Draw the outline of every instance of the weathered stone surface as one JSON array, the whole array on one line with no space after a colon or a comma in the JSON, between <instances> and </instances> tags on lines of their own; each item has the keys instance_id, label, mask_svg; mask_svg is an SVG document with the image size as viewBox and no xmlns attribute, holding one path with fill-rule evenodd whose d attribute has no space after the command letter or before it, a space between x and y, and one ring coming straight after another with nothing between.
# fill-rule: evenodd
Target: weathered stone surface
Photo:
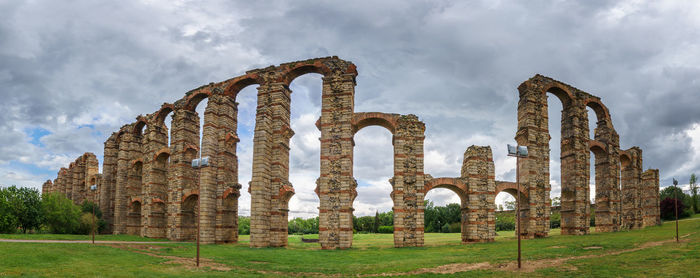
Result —
<instances>
[{"instance_id":1,"label":"weathered stone surface","mask_svg":"<svg viewBox=\"0 0 700 278\"><path fill-rule=\"evenodd\" d=\"M494 198L498 192L507 192L521 198L522 235L529 238L546 236L549 231L550 202L549 165L549 139L546 93L552 93L563 103L562 120L562 234L585 234L589 232L589 160L591 151L595 154L597 220L598 231L618 231L622 226L629 229L658 224L658 170L642 171L641 149L636 147L622 152L608 111L599 98L547 77L536 75L519 86L517 143L529 147L530 156L518 162L521 189L519 193L515 183L494 181L495 170L490 146L471 146L465 151L461 177L452 178L434 178L424 173L424 155L425 125L417 116L371 112L355 113L354 108L356 66L334 56L282 64L249 71L244 75L221 82L208 84L187 92L183 98L171 104L165 103L154 113L142 116L111 135L104 143L103 174L98 173L98 163L93 153L86 153L58 172L57 179L43 183L42 192L59 192L77 203L96 199L108 224L107 232L179 240L194 240L198 232L202 243L236 242L238 235L238 199L241 187L238 181L237 134L238 105L236 101L237 92L250 85L258 84L252 172L249 190L251 196L251 247L279 247L287 245L288 204L295 191L289 180L290 139L295 134L290 125L291 91L288 85L297 77L309 72L323 75L321 116L316 125L321 132L320 173L315 191L319 197L319 236L322 249L350 248L352 244L352 216L357 183L353 177L353 137L358 130L371 125L381 126L391 131L394 151L394 175L391 179L394 220L394 243L396 247L423 246L425 193L434 188L449 188L460 197L462 209L462 243L492 241L495 236ZM598 120L594 138L589 138L587 106L594 110ZM209 157L209 167L192 168L191 161L201 156ZM209 100L203 116L194 109L205 98ZM170 131L163 122L169 114L173 119ZM98 185L98 192L90 192L89 185ZM201 145L199 135L201 117L203 121Z\"/></svg>"}]
</instances>

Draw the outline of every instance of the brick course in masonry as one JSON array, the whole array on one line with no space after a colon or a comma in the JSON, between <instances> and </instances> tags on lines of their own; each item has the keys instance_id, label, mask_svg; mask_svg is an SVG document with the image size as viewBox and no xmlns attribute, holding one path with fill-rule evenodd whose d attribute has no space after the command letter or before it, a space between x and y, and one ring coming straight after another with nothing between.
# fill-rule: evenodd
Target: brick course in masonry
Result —
<instances>
[{"instance_id":1,"label":"brick course in masonry","mask_svg":"<svg viewBox=\"0 0 700 278\"><path fill-rule=\"evenodd\" d=\"M367 126L381 126L391 131L394 151L394 175L391 179L394 220L394 243L396 247L424 246L424 196L434 188L448 188L460 196L462 211L462 243L494 241L495 235L495 197L500 191L521 196L523 206L520 216L523 220L522 234L527 238L548 236L549 228L550 202L547 93L553 93L562 103L562 234L589 234L589 160L591 153L595 156L596 220L599 231L609 232L659 224L658 202L659 170L642 171L642 151L637 146L625 151L619 149L619 137L613 128L609 113L599 98L547 77L537 75L521 84L516 142L529 147L530 157L519 160L521 192L513 182L495 181L493 155L489 146L470 146L465 153L460 177L432 177L424 172L424 153L425 125L417 116L374 112L354 112L354 101L357 70L353 63L334 57L326 57L283 64L249 71L244 75L217 83L212 83L187 92L183 98L172 103L165 103L154 113L138 116L135 122L123 126L105 141L102 173L98 173L98 163L94 154L86 153L58 172L56 180L45 182L41 191L63 194L75 202L94 200L102 209L108 232L184 241L195 239L198 225L202 244L236 242L238 237L238 199L240 195L237 148L238 92L247 86L257 85L257 106L255 120L252 173L249 189L251 197L250 247L282 247L287 245L288 204L295 191L289 179L290 138L295 135L290 124L291 91L289 85L296 77L309 73L323 74L321 116L316 125L321 132L320 171L315 192L319 197L319 236L322 249L342 249L352 247L353 202L357 195L357 183L353 176L354 133ZM587 106L594 110L598 121L594 138L589 138ZM193 168L190 161L201 156L210 157L209 167ZM194 110L203 99L209 99L202 116ZM164 124L166 117L173 117L170 129ZM88 189L92 184L99 187L94 193Z\"/></svg>"}]
</instances>

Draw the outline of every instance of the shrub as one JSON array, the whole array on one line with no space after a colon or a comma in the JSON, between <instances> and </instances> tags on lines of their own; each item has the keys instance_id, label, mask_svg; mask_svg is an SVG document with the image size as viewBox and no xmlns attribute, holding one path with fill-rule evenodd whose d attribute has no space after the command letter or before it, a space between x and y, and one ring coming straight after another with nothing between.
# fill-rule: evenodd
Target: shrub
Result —
<instances>
[{"instance_id":1,"label":"shrub","mask_svg":"<svg viewBox=\"0 0 700 278\"><path fill-rule=\"evenodd\" d=\"M660 204L660 208L661 218L665 220L671 220L675 219L675 211L676 199L668 197L663 199ZM690 216L690 212L687 208L685 204L680 200L678 200L678 217L681 218Z\"/></svg>"},{"instance_id":2,"label":"shrub","mask_svg":"<svg viewBox=\"0 0 700 278\"><path fill-rule=\"evenodd\" d=\"M555 213L552 213L550 216L550 228L554 229L556 228L560 228L561 226L561 216L559 212Z\"/></svg>"},{"instance_id":3,"label":"shrub","mask_svg":"<svg viewBox=\"0 0 700 278\"><path fill-rule=\"evenodd\" d=\"M74 233L78 231L80 227L81 210L78 206L74 205L72 201L68 199L64 196L55 192L43 195L42 206L45 218L45 225L51 233L64 234Z\"/></svg>"},{"instance_id":4,"label":"shrub","mask_svg":"<svg viewBox=\"0 0 700 278\"><path fill-rule=\"evenodd\" d=\"M452 233L460 233L461 231L461 223L457 222L458 223L451 223L449 226L449 232Z\"/></svg>"},{"instance_id":5,"label":"shrub","mask_svg":"<svg viewBox=\"0 0 700 278\"><path fill-rule=\"evenodd\" d=\"M75 232L78 234L91 234L91 230L93 223L93 214L89 212L84 212L80 218L80 222L78 230ZM96 218L95 220L95 226L96 230L98 227L98 223Z\"/></svg>"},{"instance_id":6,"label":"shrub","mask_svg":"<svg viewBox=\"0 0 700 278\"><path fill-rule=\"evenodd\" d=\"M238 219L238 229L239 235L249 235L250 233L250 217L243 216L239 216Z\"/></svg>"},{"instance_id":7,"label":"shrub","mask_svg":"<svg viewBox=\"0 0 700 278\"><path fill-rule=\"evenodd\" d=\"M392 226L380 226L378 230L378 233L390 234L394 232L394 227Z\"/></svg>"}]
</instances>

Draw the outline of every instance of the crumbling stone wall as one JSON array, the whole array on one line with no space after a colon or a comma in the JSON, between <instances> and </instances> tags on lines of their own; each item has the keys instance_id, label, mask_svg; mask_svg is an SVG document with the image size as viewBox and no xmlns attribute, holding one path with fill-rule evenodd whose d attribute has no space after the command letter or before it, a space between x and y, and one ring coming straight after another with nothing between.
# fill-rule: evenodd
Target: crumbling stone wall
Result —
<instances>
[{"instance_id":1,"label":"crumbling stone wall","mask_svg":"<svg viewBox=\"0 0 700 278\"><path fill-rule=\"evenodd\" d=\"M465 153L461 172L461 176L466 182L468 186L466 208L466 219L463 219L463 227L467 231L462 233L462 242L489 242L494 240L496 235L495 228L495 196L496 192L495 175L495 169L491 149L489 146L470 146Z\"/></svg>"},{"instance_id":2,"label":"crumbling stone wall","mask_svg":"<svg viewBox=\"0 0 700 278\"><path fill-rule=\"evenodd\" d=\"M96 202L96 193L90 191L90 185L99 185L99 180L101 177L98 172L99 162L94 154L88 152L80 156L70 163L69 168L61 168L57 174L57 178L53 181L47 180L42 187L42 193L46 193L57 192L64 195L76 204L81 204L86 200Z\"/></svg>"},{"instance_id":3,"label":"crumbling stone wall","mask_svg":"<svg viewBox=\"0 0 700 278\"><path fill-rule=\"evenodd\" d=\"M656 169L648 169L642 173L642 227L661 225L660 215L659 184L659 171Z\"/></svg>"},{"instance_id":4,"label":"crumbling stone wall","mask_svg":"<svg viewBox=\"0 0 700 278\"><path fill-rule=\"evenodd\" d=\"M625 151L625 158L622 162L622 168L621 177L622 183L621 187L622 197L622 205L621 226L625 229L637 229L642 227L642 194L641 190L642 182L642 150L637 147L633 147Z\"/></svg>"}]
</instances>

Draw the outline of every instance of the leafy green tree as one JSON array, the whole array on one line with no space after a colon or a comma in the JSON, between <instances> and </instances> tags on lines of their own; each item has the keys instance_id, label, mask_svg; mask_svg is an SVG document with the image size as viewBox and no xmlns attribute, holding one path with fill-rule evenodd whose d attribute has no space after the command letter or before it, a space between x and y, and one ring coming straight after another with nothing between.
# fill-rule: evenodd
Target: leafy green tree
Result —
<instances>
[{"instance_id":1,"label":"leafy green tree","mask_svg":"<svg viewBox=\"0 0 700 278\"><path fill-rule=\"evenodd\" d=\"M250 217L244 216L239 216L238 219L238 231L239 235L249 235L250 233Z\"/></svg>"},{"instance_id":2,"label":"leafy green tree","mask_svg":"<svg viewBox=\"0 0 700 278\"><path fill-rule=\"evenodd\" d=\"M380 224L379 214L377 210L375 213L375 216L373 230L372 232L377 233L379 228Z\"/></svg>"},{"instance_id":3,"label":"leafy green tree","mask_svg":"<svg viewBox=\"0 0 700 278\"><path fill-rule=\"evenodd\" d=\"M699 203L700 201L698 197L698 191L697 176L693 172L690 177L690 183L689 181L692 204L692 208L693 212L698 213L700 213L700 205Z\"/></svg>"},{"instance_id":4,"label":"leafy green tree","mask_svg":"<svg viewBox=\"0 0 700 278\"><path fill-rule=\"evenodd\" d=\"M11 203L11 199L10 192L5 188L0 188L0 233L14 233L19 225L16 215L14 213Z\"/></svg>"},{"instance_id":5,"label":"leafy green tree","mask_svg":"<svg viewBox=\"0 0 700 278\"><path fill-rule=\"evenodd\" d=\"M91 217L93 212L93 208L94 206L95 217L96 215L95 223L97 230L98 233L102 231L106 228L107 224L102 218L103 214L98 205L91 201L85 200L81 205L81 210L83 213L83 217L81 217L81 222L83 218L85 213L89 213ZM81 234L84 229L82 227L81 229ZM89 225L92 225L91 221Z\"/></svg>"},{"instance_id":6,"label":"leafy green tree","mask_svg":"<svg viewBox=\"0 0 700 278\"><path fill-rule=\"evenodd\" d=\"M54 192L53 193L45 194L42 199L42 205L45 218L45 223L48 229L51 233L64 234L68 234L78 232L80 227L81 210L79 206L74 205L72 201L68 199L60 193Z\"/></svg>"},{"instance_id":7,"label":"leafy green tree","mask_svg":"<svg viewBox=\"0 0 700 278\"><path fill-rule=\"evenodd\" d=\"M29 230L38 229L42 222L41 199L39 192L35 189L24 187L11 186L5 189L8 203L9 204L11 213L16 217L16 221L24 234Z\"/></svg>"}]
</instances>

